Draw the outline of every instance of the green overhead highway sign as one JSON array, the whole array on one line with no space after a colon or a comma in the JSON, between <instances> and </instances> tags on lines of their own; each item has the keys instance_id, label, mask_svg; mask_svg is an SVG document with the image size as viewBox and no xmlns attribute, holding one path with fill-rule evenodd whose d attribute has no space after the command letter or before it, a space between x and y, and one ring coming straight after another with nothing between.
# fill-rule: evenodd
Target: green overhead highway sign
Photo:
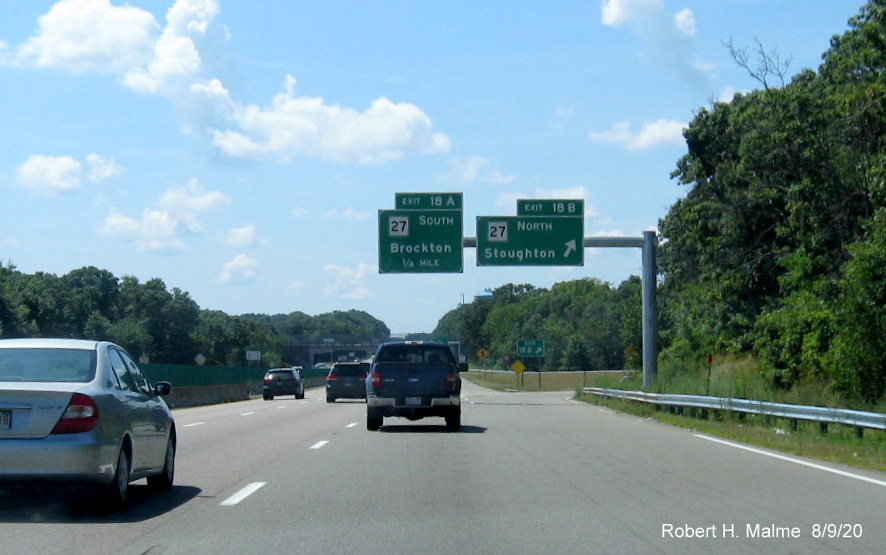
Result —
<instances>
[{"instance_id":1,"label":"green overhead highway sign","mask_svg":"<svg viewBox=\"0 0 886 555\"><path fill-rule=\"evenodd\" d=\"M477 266L583 266L584 249L583 244L583 217L566 217L550 216L484 217L477 217Z\"/></svg>"},{"instance_id":2,"label":"green overhead highway sign","mask_svg":"<svg viewBox=\"0 0 886 555\"><path fill-rule=\"evenodd\" d=\"M462 193L395 193L395 209L406 210L463 210L463 197Z\"/></svg>"},{"instance_id":3,"label":"green overhead highway sign","mask_svg":"<svg viewBox=\"0 0 886 555\"><path fill-rule=\"evenodd\" d=\"M463 269L463 257L462 210L379 210L379 273L461 273Z\"/></svg>"},{"instance_id":4,"label":"green overhead highway sign","mask_svg":"<svg viewBox=\"0 0 886 555\"><path fill-rule=\"evenodd\" d=\"M584 201L581 199L568 199L537 200L517 199L517 216L569 216L584 217Z\"/></svg>"}]
</instances>

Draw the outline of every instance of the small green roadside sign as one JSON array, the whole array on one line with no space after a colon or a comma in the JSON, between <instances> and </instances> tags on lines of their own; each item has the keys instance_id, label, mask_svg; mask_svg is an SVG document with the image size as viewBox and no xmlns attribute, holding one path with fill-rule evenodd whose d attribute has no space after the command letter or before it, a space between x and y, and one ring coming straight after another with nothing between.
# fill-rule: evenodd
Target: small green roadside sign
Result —
<instances>
[{"instance_id":1,"label":"small green roadside sign","mask_svg":"<svg viewBox=\"0 0 886 555\"><path fill-rule=\"evenodd\" d=\"M534 216L502 216L486 217L477 217L477 266L582 266L584 261L583 234L584 217Z\"/></svg>"},{"instance_id":2,"label":"small green roadside sign","mask_svg":"<svg viewBox=\"0 0 886 555\"><path fill-rule=\"evenodd\" d=\"M463 237L462 210L379 210L379 273L461 273L463 269Z\"/></svg>"},{"instance_id":3,"label":"small green roadside sign","mask_svg":"<svg viewBox=\"0 0 886 555\"><path fill-rule=\"evenodd\" d=\"M517 356L522 357L545 357L545 342L541 339L519 339L517 342Z\"/></svg>"}]
</instances>

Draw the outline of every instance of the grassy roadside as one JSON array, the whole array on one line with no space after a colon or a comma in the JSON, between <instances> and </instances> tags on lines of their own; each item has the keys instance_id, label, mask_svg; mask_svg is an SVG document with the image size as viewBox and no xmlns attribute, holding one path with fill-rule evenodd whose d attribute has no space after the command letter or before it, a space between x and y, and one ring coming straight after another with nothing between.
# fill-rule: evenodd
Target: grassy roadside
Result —
<instances>
[{"instance_id":1,"label":"grassy roadside","mask_svg":"<svg viewBox=\"0 0 886 555\"><path fill-rule=\"evenodd\" d=\"M864 437L858 438L853 428L831 425L827 434L822 434L817 423L800 422L795 431L787 421L754 416L740 417L733 413L710 413L707 419L672 414L649 405L620 400L580 395L581 387L614 387L618 380L592 373L542 373L540 389L537 373L524 373L522 384L514 373L490 373L479 371L471 371L461 375L475 384L501 391L577 391L576 399L610 408L618 411L655 419L663 423L690 429L709 435L824 461L850 465L858 468L886 472L886 431L865 430Z\"/></svg>"}]
</instances>

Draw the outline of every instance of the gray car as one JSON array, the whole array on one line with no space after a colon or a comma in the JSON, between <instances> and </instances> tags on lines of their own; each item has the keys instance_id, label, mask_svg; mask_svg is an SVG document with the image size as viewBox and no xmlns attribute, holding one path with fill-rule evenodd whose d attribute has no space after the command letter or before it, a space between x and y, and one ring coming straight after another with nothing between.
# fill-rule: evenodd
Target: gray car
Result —
<instances>
[{"instance_id":1,"label":"gray car","mask_svg":"<svg viewBox=\"0 0 886 555\"><path fill-rule=\"evenodd\" d=\"M0 339L0 485L48 481L84 485L98 493L108 508L119 508L125 503L129 482L143 478L156 490L168 490L173 486L177 435L172 414L161 396L170 393L171 387L167 381L152 386L128 353L114 343L85 340L56 339Z\"/></svg>"}]
</instances>

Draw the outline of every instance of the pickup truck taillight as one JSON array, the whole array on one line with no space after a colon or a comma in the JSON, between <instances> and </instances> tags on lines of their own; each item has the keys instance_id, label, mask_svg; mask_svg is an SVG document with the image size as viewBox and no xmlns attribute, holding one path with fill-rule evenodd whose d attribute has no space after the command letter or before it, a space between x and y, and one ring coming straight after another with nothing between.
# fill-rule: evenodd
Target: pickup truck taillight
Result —
<instances>
[{"instance_id":1,"label":"pickup truck taillight","mask_svg":"<svg viewBox=\"0 0 886 555\"><path fill-rule=\"evenodd\" d=\"M373 372L371 376L371 383L373 388L378 388L380 387L382 382L381 375L379 372Z\"/></svg>"},{"instance_id":2,"label":"pickup truck taillight","mask_svg":"<svg viewBox=\"0 0 886 555\"><path fill-rule=\"evenodd\" d=\"M454 390L456 386L457 381L457 377L455 373L450 372L445 377L447 385L450 389Z\"/></svg>"}]
</instances>

